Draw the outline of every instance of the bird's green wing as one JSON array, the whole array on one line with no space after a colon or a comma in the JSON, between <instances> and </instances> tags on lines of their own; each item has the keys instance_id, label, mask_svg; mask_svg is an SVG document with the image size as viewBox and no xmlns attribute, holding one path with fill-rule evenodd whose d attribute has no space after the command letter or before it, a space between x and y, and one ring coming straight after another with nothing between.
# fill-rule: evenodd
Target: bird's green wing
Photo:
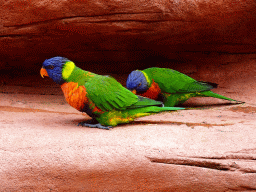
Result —
<instances>
[{"instance_id":1,"label":"bird's green wing","mask_svg":"<svg viewBox=\"0 0 256 192\"><path fill-rule=\"evenodd\" d=\"M85 86L88 96L97 107L104 111L110 111L114 109L120 110L124 110L128 108L135 108L147 106L152 105L161 105L162 103L160 102L148 99L144 99L132 93L132 92L125 88L118 82L113 78L108 76L95 75L91 80L86 82L84 86Z\"/></svg>"},{"instance_id":2,"label":"bird's green wing","mask_svg":"<svg viewBox=\"0 0 256 192\"><path fill-rule=\"evenodd\" d=\"M214 87L206 82L200 82L186 75L175 70L170 69L166 68L161 68L153 67L143 70L143 72L144 72L158 84L162 92L171 93L188 93L206 91L210 90Z\"/></svg>"}]
</instances>

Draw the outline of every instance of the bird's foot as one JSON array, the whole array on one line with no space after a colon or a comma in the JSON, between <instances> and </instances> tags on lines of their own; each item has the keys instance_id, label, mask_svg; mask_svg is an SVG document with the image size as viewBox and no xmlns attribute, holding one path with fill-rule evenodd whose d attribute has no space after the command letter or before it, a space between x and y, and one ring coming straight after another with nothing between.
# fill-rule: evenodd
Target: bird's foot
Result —
<instances>
[{"instance_id":1,"label":"bird's foot","mask_svg":"<svg viewBox=\"0 0 256 192\"><path fill-rule=\"evenodd\" d=\"M77 125L79 126L82 125L80 126L85 127L96 128L109 130L109 129L113 127L111 126L104 126L100 124L97 120L93 119L90 120L81 122Z\"/></svg>"}]
</instances>

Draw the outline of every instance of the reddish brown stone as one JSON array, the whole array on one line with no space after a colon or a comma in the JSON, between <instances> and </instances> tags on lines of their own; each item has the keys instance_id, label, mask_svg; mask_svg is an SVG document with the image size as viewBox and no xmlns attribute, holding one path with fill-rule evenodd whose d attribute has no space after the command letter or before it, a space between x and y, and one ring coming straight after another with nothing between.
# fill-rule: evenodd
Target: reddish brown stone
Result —
<instances>
[{"instance_id":1,"label":"reddish brown stone","mask_svg":"<svg viewBox=\"0 0 256 192\"><path fill-rule=\"evenodd\" d=\"M197 70L185 67L182 71L188 74L192 71L192 76L199 80L210 80L221 84L218 88L212 91L247 103L240 105L228 105L226 101L210 98L203 98L191 99L184 104L191 109L177 112L167 112L141 118L130 124L117 126L110 131L76 126L81 121L89 118L67 104L60 88L49 79L42 79L39 74L35 76L15 76L11 73L0 76L0 185L0 191L133 191L197 191L203 192L250 191L256 191L256 134L255 130L256 120L256 82L255 78L256 64L256 55L209 55L199 64L208 63L203 67L194 66ZM125 84L126 75L117 75L117 80Z\"/></svg>"},{"instance_id":2,"label":"reddish brown stone","mask_svg":"<svg viewBox=\"0 0 256 192\"><path fill-rule=\"evenodd\" d=\"M255 0L195 1L189 0L185 1L155 0L126 1L114 0L81 1L47 0L43 1L33 0L9 0L4 2L0 8L0 17L1 21L0 32L0 52L1 61L5 62L5 66L15 66L19 64L32 68L46 58L58 55L65 56L77 62L97 61L96 65L109 71L114 70L112 61L124 62L123 68L127 66L125 62L142 60L152 56L161 56L165 58L182 60L186 53L199 51L208 52L250 53L256 51L256 23L256 4ZM130 66L126 71L130 71Z\"/></svg>"},{"instance_id":3,"label":"reddish brown stone","mask_svg":"<svg viewBox=\"0 0 256 192\"><path fill-rule=\"evenodd\" d=\"M105 0L84 1L80 0L69 1L61 0L9 0L1 2L0 11L0 182L0 191L217 191L256 191L255 106L256 99L255 54L240 54L256 52L256 41L256 4L255 0L213 0L209 1L197 0L139 0L135 1ZM89 118L67 105L60 88L47 79L41 79L39 73L42 61L56 55L65 56L74 61L81 67L88 70L99 71L103 74L110 72L129 73L132 69L153 66L174 68L199 80L215 82L219 84L219 88L213 91L238 100L247 102L238 106L227 105L222 101L210 98L192 99L184 104L193 109L159 114L138 119L134 123L119 126L109 131L96 129L77 127L76 123ZM112 74L124 85L127 75L119 76ZM116 67L117 61L120 67Z\"/></svg>"}]
</instances>

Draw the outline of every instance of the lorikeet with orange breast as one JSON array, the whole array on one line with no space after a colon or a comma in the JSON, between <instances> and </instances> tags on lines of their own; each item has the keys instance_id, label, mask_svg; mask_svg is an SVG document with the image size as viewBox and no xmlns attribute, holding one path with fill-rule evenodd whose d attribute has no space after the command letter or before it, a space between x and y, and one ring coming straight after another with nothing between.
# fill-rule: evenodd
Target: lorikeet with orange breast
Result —
<instances>
[{"instance_id":1,"label":"lorikeet with orange breast","mask_svg":"<svg viewBox=\"0 0 256 192\"><path fill-rule=\"evenodd\" d=\"M88 114L93 119L91 120L80 123L83 126L94 127L103 129L107 129L118 124L131 122L136 118L164 111L168 111L184 109L185 108L171 107L162 107L162 102L152 100L144 97L138 96L134 94L124 87L113 78L108 76L104 76L89 72L76 67L74 63L66 58L62 57L52 57L54 58L46 59L43 63L40 73L42 77L48 76L55 82L61 86L63 92L67 102L73 107L80 111Z\"/></svg>"},{"instance_id":2,"label":"lorikeet with orange breast","mask_svg":"<svg viewBox=\"0 0 256 192\"><path fill-rule=\"evenodd\" d=\"M134 93L142 96L157 100L163 100L165 107L172 107L183 103L187 100L192 97L212 97L232 101L239 103L244 103L215 93L210 90L216 88L217 84L208 82L198 81L190 77L175 70L164 68L153 67L143 70L136 70L131 72L127 78L126 87Z\"/></svg>"}]
</instances>

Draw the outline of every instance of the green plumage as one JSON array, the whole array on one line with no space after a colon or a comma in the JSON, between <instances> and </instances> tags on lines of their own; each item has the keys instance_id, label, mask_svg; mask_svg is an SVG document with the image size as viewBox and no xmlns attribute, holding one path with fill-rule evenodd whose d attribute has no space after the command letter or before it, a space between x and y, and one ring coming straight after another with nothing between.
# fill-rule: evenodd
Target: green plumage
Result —
<instances>
[{"instance_id":1,"label":"green plumage","mask_svg":"<svg viewBox=\"0 0 256 192\"><path fill-rule=\"evenodd\" d=\"M78 83L78 86L84 86L86 90L86 96L91 103L86 111L90 111L93 113L92 117L96 119L101 125L108 126L115 126L121 123L127 123L134 120L135 118L144 116L163 111L179 110L184 108L172 107L162 107L162 102L156 101L136 95L124 87L112 77L99 75L81 69L77 67L74 67L73 71L65 81L70 82ZM62 73L65 73L65 67ZM95 110L96 106L99 110Z\"/></svg>"},{"instance_id":2,"label":"green plumage","mask_svg":"<svg viewBox=\"0 0 256 192\"><path fill-rule=\"evenodd\" d=\"M237 101L233 99L214 93L210 90L217 87L217 84L198 81L186 75L174 70L166 68L161 68L153 67L146 69L142 71L147 74L149 79L152 81L152 79L159 85L164 102L164 105L170 107L178 105L183 103L187 100L192 97L211 97L232 101Z\"/></svg>"}]
</instances>

